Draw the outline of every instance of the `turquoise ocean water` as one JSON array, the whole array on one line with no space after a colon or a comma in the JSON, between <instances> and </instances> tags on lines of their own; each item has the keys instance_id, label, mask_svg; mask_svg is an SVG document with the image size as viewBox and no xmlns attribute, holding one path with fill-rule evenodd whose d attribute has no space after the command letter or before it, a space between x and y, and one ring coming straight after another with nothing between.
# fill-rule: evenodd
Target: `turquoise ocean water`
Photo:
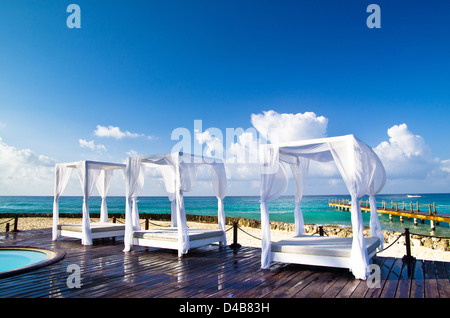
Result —
<instances>
[{"instance_id":1,"label":"turquoise ocean water","mask_svg":"<svg viewBox=\"0 0 450 318\"><path fill-rule=\"evenodd\" d=\"M350 213L339 211L328 206L328 199L350 199L350 196L304 196L301 204L305 223L310 224L334 224L347 225L351 224ZM33 213L52 213L53 196L0 196L0 213L22 212ZM409 197L405 194L397 194L393 195L377 195L377 202L380 207L382 200L389 202L413 202L415 207L416 202L419 202L421 211L428 211L428 204L436 203L437 212L450 214L450 194L419 194L415 197ZM233 217L241 217L260 220L260 208L259 197L226 197L224 200L226 216ZM270 220L275 221L294 223L294 196L284 196L269 202ZM217 215L217 199L213 197L195 197L185 196L185 208L187 214ZM424 224L413 225L413 220L405 218L404 223L400 222L398 217L393 216L393 221L389 221L388 215L380 214L379 216L382 228L388 230L402 231L407 227L414 233L430 234L430 224L426 220ZM167 197L138 197L138 208L140 213L170 213L170 203ZM60 213L81 213L82 197L61 197L60 199ZM114 213L125 213L125 202L124 197L107 197L108 211ZM450 236L449 223L440 223L433 234L439 236ZM101 198L93 196L89 200L90 212L100 212ZM368 225L370 217L369 213L363 213L364 225ZM369 197L363 197L364 202Z\"/></svg>"}]
</instances>

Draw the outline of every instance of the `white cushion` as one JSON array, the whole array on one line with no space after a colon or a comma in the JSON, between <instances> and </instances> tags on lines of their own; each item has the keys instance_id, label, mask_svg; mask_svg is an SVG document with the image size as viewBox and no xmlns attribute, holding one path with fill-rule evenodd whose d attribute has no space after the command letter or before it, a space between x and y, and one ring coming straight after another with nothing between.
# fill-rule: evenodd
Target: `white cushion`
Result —
<instances>
[{"instance_id":1,"label":"white cushion","mask_svg":"<svg viewBox=\"0 0 450 318\"><path fill-rule=\"evenodd\" d=\"M290 239L282 240L271 244L272 248L272 252L276 252L313 255L320 256L345 257L350 257L353 238L347 237L322 237L302 235L303 236L296 236ZM379 245L379 239L374 237L369 238L365 238L368 254L374 251Z\"/></svg>"}]
</instances>

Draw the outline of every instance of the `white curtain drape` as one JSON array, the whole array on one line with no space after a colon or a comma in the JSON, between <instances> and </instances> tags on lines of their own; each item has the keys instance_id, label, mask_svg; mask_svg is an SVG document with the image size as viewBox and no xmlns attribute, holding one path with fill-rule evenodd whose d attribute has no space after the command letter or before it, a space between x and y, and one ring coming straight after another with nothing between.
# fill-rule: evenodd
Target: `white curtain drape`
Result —
<instances>
[{"instance_id":1,"label":"white curtain drape","mask_svg":"<svg viewBox=\"0 0 450 318\"><path fill-rule=\"evenodd\" d=\"M224 233L221 244L225 245L227 244L226 240L225 227L225 219L224 204L223 199L225 198L227 190L226 172L223 164L211 164L211 170L212 186L217 199L218 199L218 229L225 232Z\"/></svg>"},{"instance_id":2,"label":"white curtain drape","mask_svg":"<svg viewBox=\"0 0 450 318\"><path fill-rule=\"evenodd\" d=\"M142 190L144 182L144 173L141 166L141 159L138 157L134 157L132 158L128 158L127 162L125 175L126 177L126 204L125 219L124 252L130 251L133 243L133 231L140 230L139 214L137 206L137 197Z\"/></svg>"},{"instance_id":3,"label":"white curtain drape","mask_svg":"<svg viewBox=\"0 0 450 318\"><path fill-rule=\"evenodd\" d=\"M108 221L108 213L106 199L107 194L110 186L111 180L113 174L113 170L102 170L98 178L96 185L98 191L100 195L102 200L101 205L100 218L100 222L104 222L107 223Z\"/></svg>"},{"instance_id":4,"label":"white curtain drape","mask_svg":"<svg viewBox=\"0 0 450 318\"><path fill-rule=\"evenodd\" d=\"M271 260L271 242L270 225L269 210L267 201L273 200L279 197L286 190L288 182L287 174L283 165L279 163L279 150L275 147L267 147L261 150L265 152L262 157L264 161L261 173L260 205L261 211L261 226L262 242L261 265L262 268L267 269L270 267Z\"/></svg>"},{"instance_id":5,"label":"white curtain drape","mask_svg":"<svg viewBox=\"0 0 450 318\"><path fill-rule=\"evenodd\" d=\"M185 212L183 192L187 192L190 191L192 186L195 181L191 179L195 177L196 173L192 171L189 166L185 166L183 170L181 168L181 164L177 157L175 164L176 195L176 208L178 241L179 245L178 250L178 256L180 257L188 252L190 246L186 216Z\"/></svg>"},{"instance_id":6,"label":"white curtain drape","mask_svg":"<svg viewBox=\"0 0 450 318\"><path fill-rule=\"evenodd\" d=\"M352 267L351 270L355 277L361 279L366 279L370 273L369 270L369 260L363 230L363 221L359 199L364 195L370 192L371 185L375 182L374 178L380 171L376 156L370 148L364 144L359 142L354 136L350 135L345 140L329 142L329 147L337 166L351 196L351 216L353 235L351 258ZM374 223L379 216L375 213L375 215L371 214L371 219Z\"/></svg>"},{"instance_id":7,"label":"white curtain drape","mask_svg":"<svg viewBox=\"0 0 450 318\"><path fill-rule=\"evenodd\" d=\"M376 199L374 195L370 195L369 197L370 213L371 214L370 221L370 236L373 237L378 237L380 241L380 246L379 250L383 250L384 246L384 237L382 231L380 222L378 216L376 201Z\"/></svg>"},{"instance_id":8,"label":"white curtain drape","mask_svg":"<svg viewBox=\"0 0 450 318\"><path fill-rule=\"evenodd\" d=\"M309 166L309 159L303 158L297 158L296 163L290 164L291 170L294 176L295 184L295 206L294 210L295 224L295 235L301 235L305 234L303 214L300 205L302 200L308 174Z\"/></svg>"},{"instance_id":9,"label":"white curtain drape","mask_svg":"<svg viewBox=\"0 0 450 318\"><path fill-rule=\"evenodd\" d=\"M371 237L378 237L381 245L379 250L383 250L384 246L384 238L377 211L376 199L375 196L381 191L385 184L386 180L386 176L384 168L378 156L374 152L372 158L377 162L377 169L373 171L372 182L370 183L369 190L367 194L369 194L369 201L371 214L370 221L370 233ZM369 148L369 150L373 152L373 150Z\"/></svg>"},{"instance_id":10,"label":"white curtain drape","mask_svg":"<svg viewBox=\"0 0 450 318\"><path fill-rule=\"evenodd\" d=\"M65 166L61 165L55 165L55 178L54 191L53 214L52 239L53 241L58 239L57 231L57 227L59 223L59 198L64 190L67 184L71 174L71 169L69 169Z\"/></svg>"},{"instance_id":11,"label":"white curtain drape","mask_svg":"<svg viewBox=\"0 0 450 318\"><path fill-rule=\"evenodd\" d=\"M170 165L160 165L159 168L163 177L165 188L168 194L168 197L171 203L171 224L172 228L177 226L176 205L176 185L175 170L174 166Z\"/></svg>"},{"instance_id":12,"label":"white curtain drape","mask_svg":"<svg viewBox=\"0 0 450 318\"><path fill-rule=\"evenodd\" d=\"M101 170L90 168L88 162L84 161L78 163L76 165L79 178L82 189L83 195L82 220L82 245L92 245L92 238L90 224L89 211L89 207L88 200L93 190Z\"/></svg>"}]
</instances>

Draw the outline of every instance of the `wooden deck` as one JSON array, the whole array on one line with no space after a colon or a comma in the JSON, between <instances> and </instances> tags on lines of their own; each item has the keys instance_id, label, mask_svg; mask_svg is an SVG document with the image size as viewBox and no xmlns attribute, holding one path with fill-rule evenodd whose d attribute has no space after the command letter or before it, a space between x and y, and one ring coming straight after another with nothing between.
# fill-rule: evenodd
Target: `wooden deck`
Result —
<instances>
[{"instance_id":1,"label":"wooden deck","mask_svg":"<svg viewBox=\"0 0 450 318\"><path fill-rule=\"evenodd\" d=\"M66 253L63 259L48 266L15 276L0 279L0 298L29 298L94 298L104 297L113 298L139 298L143 297L158 298L220 298L224 299L235 298L320 298L450 298L450 263L418 260L408 267L401 259L377 257L374 263L379 265L381 270L381 280L378 288L369 288L366 281L355 280L348 270L277 263L273 263L270 270L260 270L260 249L245 247L235 250L228 247L220 248L217 244L192 250L179 260L176 251L157 249L148 250L139 247L128 253L122 252L124 241L94 240L94 246L82 246L79 241L68 240L52 242L50 229L8 233L0 233L0 246L31 246L62 250ZM67 287L68 268L73 263L81 268L81 288L71 288Z\"/></svg>"}]
</instances>

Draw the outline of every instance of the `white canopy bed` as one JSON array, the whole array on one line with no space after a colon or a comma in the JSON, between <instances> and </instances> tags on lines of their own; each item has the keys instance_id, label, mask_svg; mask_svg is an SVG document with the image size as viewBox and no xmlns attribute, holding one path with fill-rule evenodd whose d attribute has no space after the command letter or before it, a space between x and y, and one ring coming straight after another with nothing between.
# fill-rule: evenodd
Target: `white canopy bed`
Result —
<instances>
[{"instance_id":1,"label":"white canopy bed","mask_svg":"<svg viewBox=\"0 0 450 318\"><path fill-rule=\"evenodd\" d=\"M267 145L262 149L261 192L260 190L261 202L262 246L261 267L265 269L269 268L272 261L313 265L349 268L355 277L359 279L367 279L369 272L369 263L377 248L382 248L383 236L376 208L375 195L383 188L386 179L384 167L379 159L372 149L352 135L343 136L293 142L276 145ZM307 177L310 159L320 162L334 161L351 196L351 219L353 234L353 238L329 237L313 237L305 234L303 217L300 206ZM295 236L291 239L272 243L270 235L269 210L267 201L274 200L284 193L287 187L288 179L286 172L287 165L291 168L295 181ZM359 198L366 194L370 196L370 237L365 239L363 231L363 223Z\"/></svg>"},{"instance_id":2,"label":"white canopy bed","mask_svg":"<svg viewBox=\"0 0 450 318\"><path fill-rule=\"evenodd\" d=\"M227 183L225 169L223 163L215 159L195 156L181 153L172 153L170 154L128 158L126 170L126 227L124 240L125 244L125 252L130 251L133 245L178 250L179 257L187 253L189 249L217 242L226 244L224 207L223 200L226 194ZM141 230L137 205L137 197L143 188L145 167L159 169L163 177L165 186L171 205L171 227L151 230ZM218 200L218 230L194 229L188 228L184 205L183 193L191 190L195 182L198 168L204 165L210 166L213 189Z\"/></svg>"},{"instance_id":3,"label":"white canopy bed","mask_svg":"<svg viewBox=\"0 0 450 318\"><path fill-rule=\"evenodd\" d=\"M53 211L53 223L52 240L56 240L62 237L79 238L83 245L92 245L92 239L112 237L124 236L125 232L125 225L121 224L109 223L107 210L106 197L110 184L112 175L115 170L124 170L126 166L122 164L91 161L80 161L78 162L55 164L55 181ZM66 187L71 174L72 169L76 169L81 184L83 197L82 214L82 224L69 224L65 225L59 224L59 198ZM95 184L102 199L100 217L100 221L91 223L89 216L89 209L88 200L93 190Z\"/></svg>"}]
</instances>

